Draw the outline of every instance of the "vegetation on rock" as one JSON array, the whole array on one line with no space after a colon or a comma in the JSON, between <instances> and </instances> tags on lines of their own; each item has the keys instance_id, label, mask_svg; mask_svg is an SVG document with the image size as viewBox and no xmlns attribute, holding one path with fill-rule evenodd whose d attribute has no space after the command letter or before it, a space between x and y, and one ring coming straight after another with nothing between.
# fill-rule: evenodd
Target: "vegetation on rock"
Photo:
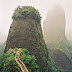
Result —
<instances>
[{"instance_id":1,"label":"vegetation on rock","mask_svg":"<svg viewBox=\"0 0 72 72\"><path fill-rule=\"evenodd\" d=\"M1 55L0 56L0 72L21 72L21 70L17 63L15 61L15 54L12 49L8 49L10 50L5 53ZM30 56L29 53L30 52L26 49L20 49L20 58L22 62L23 60L23 62L27 68L29 72L39 72L39 66L37 66L35 62L36 58L34 56Z\"/></svg>"},{"instance_id":2,"label":"vegetation on rock","mask_svg":"<svg viewBox=\"0 0 72 72\"><path fill-rule=\"evenodd\" d=\"M66 39L64 39L61 44L59 48L62 49L63 53L64 51L66 55L67 54L69 58L71 58L72 50L72 42Z\"/></svg>"},{"instance_id":3,"label":"vegetation on rock","mask_svg":"<svg viewBox=\"0 0 72 72\"><path fill-rule=\"evenodd\" d=\"M39 12L33 7L28 6L24 6L22 7L17 7L17 8L14 13L12 19L13 17L13 21L10 27L9 33L8 36L6 43L5 51L6 53L9 49L10 48L15 49L15 47L20 48L25 48L29 51L31 56L35 56L37 60L35 61L36 63L40 68L40 72L48 72L48 63L47 65L48 57L48 50L44 41L41 27L40 20L41 18Z\"/></svg>"},{"instance_id":4,"label":"vegetation on rock","mask_svg":"<svg viewBox=\"0 0 72 72\"><path fill-rule=\"evenodd\" d=\"M34 7L28 6L21 6L23 7L18 6L15 10L14 14L13 14L12 18L16 20L19 19L24 19L29 18L34 19L38 22L40 22L41 18L39 13L38 10L37 11Z\"/></svg>"},{"instance_id":5,"label":"vegetation on rock","mask_svg":"<svg viewBox=\"0 0 72 72\"><path fill-rule=\"evenodd\" d=\"M51 57L49 57L48 64L48 72L63 72L59 70L56 65L54 61Z\"/></svg>"}]
</instances>

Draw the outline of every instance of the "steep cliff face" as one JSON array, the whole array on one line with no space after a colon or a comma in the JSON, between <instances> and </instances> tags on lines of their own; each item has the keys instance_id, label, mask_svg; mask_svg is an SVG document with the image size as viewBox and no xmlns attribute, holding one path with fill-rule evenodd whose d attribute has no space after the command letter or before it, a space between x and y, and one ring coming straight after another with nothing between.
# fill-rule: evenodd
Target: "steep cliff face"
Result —
<instances>
[{"instance_id":1,"label":"steep cliff face","mask_svg":"<svg viewBox=\"0 0 72 72\"><path fill-rule=\"evenodd\" d=\"M47 44L49 51L49 56L51 56L55 62L57 67L62 71L65 71L72 70L72 66L71 59L70 61L71 55L69 54L71 54L70 50L72 49L71 46L70 47L67 38L66 40L65 33L65 15L64 11L62 7L58 5L56 5L53 9L49 10L45 21L44 20L43 29L43 34L46 45ZM56 49L57 48L59 49Z\"/></svg>"},{"instance_id":2,"label":"steep cliff face","mask_svg":"<svg viewBox=\"0 0 72 72\"><path fill-rule=\"evenodd\" d=\"M68 57L67 56L62 50L58 49L54 49L51 51L53 51L51 55L51 56L55 62L57 67L62 71L65 71L63 72L68 71L72 70L72 64Z\"/></svg>"},{"instance_id":3,"label":"steep cliff face","mask_svg":"<svg viewBox=\"0 0 72 72\"><path fill-rule=\"evenodd\" d=\"M65 36L65 14L63 8L60 6L58 5L53 8L54 9L49 10L45 21L44 20L43 29L43 33L45 41L49 48L54 47L59 47L61 43L62 39L63 40Z\"/></svg>"},{"instance_id":4,"label":"steep cliff face","mask_svg":"<svg viewBox=\"0 0 72 72\"><path fill-rule=\"evenodd\" d=\"M31 55L33 56L34 55L35 56L37 60L36 59L37 66L38 64L40 68L40 72L48 72L48 67L47 63L48 59L48 50L43 39L42 30L41 29L41 25L39 21L38 22L36 18L36 20L27 16L26 18L20 17L18 15L19 19L17 19L13 18L13 21L10 27L10 28L7 40L6 45L5 52L7 52L10 48L14 49L15 47L20 48L24 48L28 49ZM25 13L24 11L22 14ZM23 6L22 8L24 9Z\"/></svg>"}]
</instances>

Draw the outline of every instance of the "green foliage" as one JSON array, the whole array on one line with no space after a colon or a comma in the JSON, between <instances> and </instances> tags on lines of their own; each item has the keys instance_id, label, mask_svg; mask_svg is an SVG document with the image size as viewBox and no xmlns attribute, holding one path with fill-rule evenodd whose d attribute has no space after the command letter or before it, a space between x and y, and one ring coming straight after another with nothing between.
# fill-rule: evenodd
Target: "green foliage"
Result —
<instances>
[{"instance_id":1,"label":"green foliage","mask_svg":"<svg viewBox=\"0 0 72 72\"><path fill-rule=\"evenodd\" d=\"M37 38L38 36L36 33L32 32L32 37L33 37Z\"/></svg>"},{"instance_id":2,"label":"green foliage","mask_svg":"<svg viewBox=\"0 0 72 72\"><path fill-rule=\"evenodd\" d=\"M19 50L17 49L19 48L15 48L15 51Z\"/></svg>"},{"instance_id":3,"label":"green foliage","mask_svg":"<svg viewBox=\"0 0 72 72\"><path fill-rule=\"evenodd\" d=\"M72 52L72 42L71 42L66 39L62 41L60 48L63 49L67 49L67 51Z\"/></svg>"},{"instance_id":4,"label":"green foliage","mask_svg":"<svg viewBox=\"0 0 72 72\"><path fill-rule=\"evenodd\" d=\"M15 53L10 50L6 53L1 55L0 58L0 72L10 72L14 71L13 67L13 65L15 69L16 67L15 66L17 65L14 58L15 54Z\"/></svg>"},{"instance_id":5,"label":"green foliage","mask_svg":"<svg viewBox=\"0 0 72 72\"><path fill-rule=\"evenodd\" d=\"M72 70L70 71L66 71L68 72L72 72Z\"/></svg>"},{"instance_id":6,"label":"green foliage","mask_svg":"<svg viewBox=\"0 0 72 72\"><path fill-rule=\"evenodd\" d=\"M19 5L15 10L14 14L13 14L12 18L16 20L21 19L29 18L34 19L38 22L40 22L41 18L39 13L38 10L37 11L34 7L28 6L22 6L22 9Z\"/></svg>"},{"instance_id":7,"label":"green foliage","mask_svg":"<svg viewBox=\"0 0 72 72\"><path fill-rule=\"evenodd\" d=\"M59 48L68 56L71 61L72 61L71 56L72 58L72 42L71 42L66 39L64 39L61 44Z\"/></svg>"},{"instance_id":8,"label":"green foliage","mask_svg":"<svg viewBox=\"0 0 72 72\"><path fill-rule=\"evenodd\" d=\"M61 72L57 67L56 69L55 63L51 57L49 59L51 60L48 60L48 72Z\"/></svg>"},{"instance_id":9,"label":"green foliage","mask_svg":"<svg viewBox=\"0 0 72 72\"><path fill-rule=\"evenodd\" d=\"M0 72L22 72L20 68L16 62L15 59L15 54L12 50L11 48L7 53L2 54L0 57ZM35 61L36 59L33 55L32 58L29 54L29 51L26 49L20 49L20 58L23 62L29 71L30 72L39 72L39 68L36 64Z\"/></svg>"},{"instance_id":10,"label":"green foliage","mask_svg":"<svg viewBox=\"0 0 72 72\"><path fill-rule=\"evenodd\" d=\"M30 72L39 72L39 68L36 64L35 61L36 59L33 55L32 58L29 54L29 51L26 49L21 49L20 52L20 56L21 54L20 58L24 63L28 69L29 71Z\"/></svg>"}]
</instances>

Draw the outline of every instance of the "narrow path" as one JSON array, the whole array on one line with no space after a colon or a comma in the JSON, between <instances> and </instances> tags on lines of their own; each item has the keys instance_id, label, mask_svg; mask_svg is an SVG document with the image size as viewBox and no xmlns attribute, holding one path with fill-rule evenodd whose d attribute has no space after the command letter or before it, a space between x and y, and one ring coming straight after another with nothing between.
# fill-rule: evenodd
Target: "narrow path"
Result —
<instances>
[{"instance_id":1,"label":"narrow path","mask_svg":"<svg viewBox=\"0 0 72 72\"><path fill-rule=\"evenodd\" d=\"M24 63L21 61L19 57L20 57L20 49L19 49L16 51L15 60L20 67L22 71L23 72L29 72L26 67Z\"/></svg>"}]
</instances>

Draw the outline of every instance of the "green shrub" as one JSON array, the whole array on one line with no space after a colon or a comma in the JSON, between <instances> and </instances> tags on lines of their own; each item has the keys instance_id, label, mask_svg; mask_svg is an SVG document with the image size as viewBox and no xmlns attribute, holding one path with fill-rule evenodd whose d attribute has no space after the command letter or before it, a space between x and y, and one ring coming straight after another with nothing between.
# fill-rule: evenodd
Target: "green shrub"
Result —
<instances>
[{"instance_id":1,"label":"green shrub","mask_svg":"<svg viewBox=\"0 0 72 72\"><path fill-rule=\"evenodd\" d=\"M29 18L34 19L38 22L40 22L41 18L39 13L38 10L37 11L34 7L28 6L21 6L23 7L18 6L15 10L14 14L13 14L12 18L16 20L21 19Z\"/></svg>"},{"instance_id":2,"label":"green shrub","mask_svg":"<svg viewBox=\"0 0 72 72\"><path fill-rule=\"evenodd\" d=\"M12 50L11 48L8 52L1 55L0 56L0 72L22 72L20 68L16 62L15 59L15 54ZM29 51L26 49L20 49L20 58L22 62L23 60L23 62L27 68L29 72L39 72L39 68L36 64L35 61L36 59L33 55L32 58L29 54Z\"/></svg>"},{"instance_id":3,"label":"green shrub","mask_svg":"<svg viewBox=\"0 0 72 72\"><path fill-rule=\"evenodd\" d=\"M17 49L19 48L15 48L15 51L19 50Z\"/></svg>"},{"instance_id":4,"label":"green shrub","mask_svg":"<svg viewBox=\"0 0 72 72\"><path fill-rule=\"evenodd\" d=\"M59 70L56 66L54 60L50 57L49 56L48 65L48 72L63 72Z\"/></svg>"}]
</instances>

